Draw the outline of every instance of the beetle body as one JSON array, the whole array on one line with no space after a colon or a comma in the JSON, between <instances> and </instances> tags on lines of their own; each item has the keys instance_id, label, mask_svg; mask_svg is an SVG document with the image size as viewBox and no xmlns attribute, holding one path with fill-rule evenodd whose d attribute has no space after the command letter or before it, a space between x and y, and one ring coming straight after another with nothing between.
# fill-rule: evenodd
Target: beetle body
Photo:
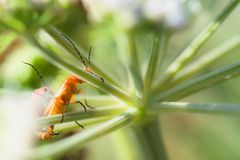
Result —
<instances>
[{"instance_id":1,"label":"beetle body","mask_svg":"<svg viewBox=\"0 0 240 160\"><path fill-rule=\"evenodd\" d=\"M66 105L73 103L74 103L74 99L75 95L79 93L78 87L77 89L78 84L84 83L85 81L81 79L74 75L71 75L70 77L65 80L58 90L55 95L50 101L43 113L42 116L49 116L58 114L62 114L63 115L66 109ZM54 126L52 125L50 126L48 126L46 130L40 131L37 135L39 139L46 140L50 139L53 134L54 136L53 130ZM62 116L62 120L61 123L63 121L63 117Z\"/></svg>"}]
</instances>

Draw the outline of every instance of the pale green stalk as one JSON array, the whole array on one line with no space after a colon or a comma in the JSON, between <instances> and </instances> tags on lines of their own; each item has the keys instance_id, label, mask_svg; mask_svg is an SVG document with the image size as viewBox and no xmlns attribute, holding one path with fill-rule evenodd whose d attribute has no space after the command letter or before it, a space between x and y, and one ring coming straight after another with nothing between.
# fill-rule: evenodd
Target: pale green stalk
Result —
<instances>
[{"instance_id":1,"label":"pale green stalk","mask_svg":"<svg viewBox=\"0 0 240 160\"><path fill-rule=\"evenodd\" d=\"M240 62L238 62L221 68L209 73L194 79L182 84L179 84L179 85L175 87L165 91L161 94L157 95L155 98L155 100L160 101L178 100L179 99L203 89L225 81L238 76L240 75Z\"/></svg>"},{"instance_id":2,"label":"pale green stalk","mask_svg":"<svg viewBox=\"0 0 240 160\"><path fill-rule=\"evenodd\" d=\"M116 98L112 96L106 95L92 95L90 96L86 96L87 101L90 106L97 107L104 106L119 105L120 101ZM76 99L77 102L79 100L83 102L85 97L79 96L77 96ZM79 106L79 104L76 105ZM1 94L1 89L0 92Z\"/></svg>"},{"instance_id":3,"label":"pale green stalk","mask_svg":"<svg viewBox=\"0 0 240 160\"><path fill-rule=\"evenodd\" d=\"M152 84L154 82L154 78L157 67L161 67L157 65L159 64L162 65L164 56L165 55L165 51L167 44L168 34L167 32L163 27L160 32L155 33L154 37L154 41L153 43L151 56L148 65L144 81L145 85L144 89L145 87L146 92L149 92L146 90L151 90Z\"/></svg>"},{"instance_id":4,"label":"pale green stalk","mask_svg":"<svg viewBox=\"0 0 240 160\"><path fill-rule=\"evenodd\" d=\"M82 111L69 112L64 114L64 122L68 122L72 121L88 119L99 117L110 116L117 115L125 111L126 109L126 107L116 106L111 106L109 107L104 107L92 109L88 109L86 112ZM41 125L45 125L61 123L62 115L63 114L57 114L59 115L54 115L46 117L41 117L37 119L36 118L37 123Z\"/></svg>"},{"instance_id":5,"label":"pale green stalk","mask_svg":"<svg viewBox=\"0 0 240 160\"><path fill-rule=\"evenodd\" d=\"M83 147L86 143L91 141L99 137L103 136L112 132L132 122L137 115L137 110L134 108L130 108L129 110L122 114L113 118L110 120L91 128L87 129L83 132L80 132L68 138L46 145L38 147L34 149L29 153L27 158L30 159L45 159L47 158L60 156L66 154L67 152L77 150Z\"/></svg>"},{"instance_id":6,"label":"pale green stalk","mask_svg":"<svg viewBox=\"0 0 240 160\"><path fill-rule=\"evenodd\" d=\"M178 83L183 81L196 74L201 70L203 70L205 69L218 60L229 54L233 51L239 49L240 49L240 37L239 36L232 38L229 40L228 40L222 44L218 45L220 46L208 52L200 58L188 65L181 71L172 83L174 85L178 84Z\"/></svg>"},{"instance_id":7,"label":"pale green stalk","mask_svg":"<svg viewBox=\"0 0 240 160\"><path fill-rule=\"evenodd\" d=\"M98 124L108 120L114 117L112 116L106 116L108 117L104 117L94 118L94 117L91 119L84 120L78 121L77 122L83 126L84 126L84 129L79 126L75 121L73 123L72 121L70 122L62 123L54 125L54 132L66 132L78 129L83 131L89 127L89 126Z\"/></svg>"},{"instance_id":8,"label":"pale green stalk","mask_svg":"<svg viewBox=\"0 0 240 160\"><path fill-rule=\"evenodd\" d=\"M127 34L126 38L127 40L127 46L129 50L130 60L129 64L129 68L131 72L132 78L134 82L136 88L138 92L140 92L142 95L143 89L143 81L141 73L141 69L139 64L139 60L137 51L135 39L134 35L133 31L129 31Z\"/></svg>"},{"instance_id":9,"label":"pale green stalk","mask_svg":"<svg viewBox=\"0 0 240 160\"><path fill-rule=\"evenodd\" d=\"M189 61L190 60L195 56L197 52L207 41L220 26L233 10L238 6L239 2L239 0L232 0L222 12L212 21L211 22L198 36L193 40L191 44L189 44L187 48L182 52L178 58L174 61L170 65L162 75L155 85L154 90L155 88L154 92L159 92L161 91L163 86L173 78Z\"/></svg>"},{"instance_id":10,"label":"pale green stalk","mask_svg":"<svg viewBox=\"0 0 240 160\"><path fill-rule=\"evenodd\" d=\"M217 114L225 114L236 115L240 115L240 105L238 104L232 104L206 103L199 103L181 102L159 102L161 103L156 103L149 107L149 112L153 114L156 114L156 112L160 113L165 112L185 112L198 113Z\"/></svg>"}]
</instances>

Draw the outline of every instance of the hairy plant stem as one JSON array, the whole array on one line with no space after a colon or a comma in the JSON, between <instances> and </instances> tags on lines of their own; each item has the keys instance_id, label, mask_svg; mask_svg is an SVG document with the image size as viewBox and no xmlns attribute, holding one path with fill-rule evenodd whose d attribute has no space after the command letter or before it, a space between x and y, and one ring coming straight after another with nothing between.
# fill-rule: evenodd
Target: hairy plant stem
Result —
<instances>
[{"instance_id":1,"label":"hairy plant stem","mask_svg":"<svg viewBox=\"0 0 240 160\"><path fill-rule=\"evenodd\" d=\"M165 85L167 83L172 80L177 73L188 63L197 52L207 41L220 26L232 11L238 6L239 2L239 0L232 0L227 6L211 23L196 37L180 55L175 61L173 61L160 78L154 86L154 93L158 93L161 92Z\"/></svg>"},{"instance_id":2,"label":"hairy plant stem","mask_svg":"<svg viewBox=\"0 0 240 160\"><path fill-rule=\"evenodd\" d=\"M67 40L66 36L55 28L56 27L50 26L48 26L43 29L58 43L63 47L77 59L81 61L81 60L78 54L77 54L75 49L71 43ZM103 77L104 77L105 81L106 81L122 89L121 84L119 81L113 78L105 72L98 66L93 62L91 62L91 66L90 66L92 71L97 74ZM87 53L80 47L75 42L74 44L80 52L82 56L85 61L88 61L87 57L82 53ZM68 39L70 39L69 37Z\"/></svg>"}]
</instances>

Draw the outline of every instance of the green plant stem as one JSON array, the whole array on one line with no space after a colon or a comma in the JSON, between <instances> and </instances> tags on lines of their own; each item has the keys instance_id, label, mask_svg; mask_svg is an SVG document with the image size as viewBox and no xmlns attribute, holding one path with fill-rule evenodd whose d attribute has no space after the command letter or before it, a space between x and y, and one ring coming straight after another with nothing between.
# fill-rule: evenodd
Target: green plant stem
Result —
<instances>
[{"instance_id":1,"label":"green plant stem","mask_svg":"<svg viewBox=\"0 0 240 160\"><path fill-rule=\"evenodd\" d=\"M64 115L64 122L67 122L79 120L89 119L98 117L111 116L119 114L125 111L126 109L127 108L117 106L114 106L110 107L104 107L92 109L88 109L86 112L82 111L78 111L66 113ZM55 115L46 117L41 117L36 120L38 124L42 125L46 125L53 124L61 123L62 114L61 116L61 114L57 114L59 115Z\"/></svg>"},{"instance_id":2,"label":"green plant stem","mask_svg":"<svg viewBox=\"0 0 240 160\"><path fill-rule=\"evenodd\" d=\"M131 74L136 88L138 92L142 93L143 91L143 82L141 73L141 69L139 64L139 60L137 50L134 36L132 32L128 32L127 35L127 43L129 51L130 58L130 62L129 67L132 74Z\"/></svg>"},{"instance_id":3,"label":"green plant stem","mask_svg":"<svg viewBox=\"0 0 240 160\"><path fill-rule=\"evenodd\" d=\"M150 160L168 160L167 155L161 132L160 122L158 118L153 118L147 122L139 126L138 126L143 136L146 141L149 148L150 148L151 154L152 155L151 159L147 159Z\"/></svg>"},{"instance_id":4,"label":"green plant stem","mask_svg":"<svg viewBox=\"0 0 240 160\"><path fill-rule=\"evenodd\" d=\"M43 29L53 38L53 39L70 53L76 58L80 60L81 62L81 60L79 56L76 52L74 48L70 42L66 40L66 38L62 35L63 34L54 27L52 26L48 26ZM101 69L100 70L100 66L98 66L93 62L91 62L91 68L93 72L105 78L104 79L104 80L122 89L121 86L122 86L121 83L114 79L108 74ZM80 52L81 53L85 53L85 51L75 43L74 45L77 47ZM82 54L83 59L86 61L88 61L88 60L84 54Z\"/></svg>"},{"instance_id":5,"label":"green plant stem","mask_svg":"<svg viewBox=\"0 0 240 160\"><path fill-rule=\"evenodd\" d=\"M206 53L205 56L203 56L184 68L175 79L175 80L171 83L175 85L191 77L200 71L205 69L215 62L216 61L228 54L232 53L231 52L240 48L240 37L238 36L228 40L222 44L218 45L220 46Z\"/></svg>"},{"instance_id":6,"label":"green plant stem","mask_svg":"<svg viewBox=\"0 0 240 160\"><path fill-rule=\"evenodd\" d=\"M165 50L167 45L168 35L167 31L163 28L162 29L160 32L161 33L155 33L154 41L153 43L151 56L148 65L144 81L145 85L145 88L146 94L151 87L152 87L153 79L154 78L158 63L159 64L161 65L163 63L163 59L165 54Z\"/></svg>"},{"instance_id":7,"label":"green plant stem","mask_svg":"<svg viewBox=\"0 0 240 160\"><path fill-rule=\"evenodd\" d=\"M240 105L238 104L225 104L209 103L211 104L205 103L198 103L180 102L160 102L162 103L157 103L152 105L149 109L149 112L155 114L165 112L182 112L201 113L216 114L239 115L240 113Z\"/></svg>"},{"instance_id":8,"label":"green plant stem","mask_svg":"<svg viewBox=\"0 0 240 160\"><path fill-rule=\"evenodd\" d=\"M221 68L209 73L187 82L179 85L175 87L165 91L161 94L157 96L156 100L158 101L162 101L177 100L184 97L188 95L196 92L203 89L211 86L238 76L240 75L240 62L238 62Z\"/></svg>"},{"instance_id":9,"label":"green plant stem","mask_svg":"<svg viewBox=\"0 0 240 160\"><path fill-rule=\"evenodd\" d=\"M82 128L78 127L80 126L75 123L77 122L65 122L67 123L63 123L54 125L54 132L65 132L74 130L78 129L82 130ZM91 125L95 125L101 123L110 119L114 117L111 116L106 117L94 118L91 119L78 121L78 123L79 123L84 126L85 129L87 129L87 127Z\"/></svg>"},{"instance_id":10,"label":"green plant stem","mask_svg":"<svg viewBox=\"0 0 240 160\"><path fill-rule=\"evenodd\" d=\"M186 63L188 63L197 52L207 41L220 26L223 22L234 9L238 6L239 2L239 0L232 0L222 12L198 35L180 55L166 70L154 86L155 90L154 91L155 93L161 91L163 86L168 82L184 67Z\"/></svg>"},{"instance_id":11,"label":"green plant stem","mask_svg":"<svg viewBox=\"0 0 240 160\"><path fill-rule=\"evenodd\" d=\"M116 88L115 88L106 82L102 82L99 78L97 78L91 74L82 70L75 66L67 62L60 58L49 49L46 49L48 48L42 46L36 39L29 37L28 38L33 44L34 45L42 51L42 55L48 60L55 65L61 68L66 69L77 75L86 80L90 83L102 90L113 95L122 100L126 102L124 103L132 103L132 99L127 95L120 90Z\"/></svg>"},{"instance_id":12,"label":"green plant stem","mask_svg":"<svg viewBox=\"0 0 240 160\"><path fill-rule=\"evenodd\" d=\"M133 120L138 114L137 115L137 110L134 108L130 108L129 110L122 114L108 121L94 127L88 129L83 132L78 133L70 137L54 143L39 147L33 150L29 153L27 158L32 159L44 159L57 156L60 156L70 151L77 150L84 146L86 143L99 137L103 136L112 132L128 124L133 121Z\"/></svg>"}]
</instances>

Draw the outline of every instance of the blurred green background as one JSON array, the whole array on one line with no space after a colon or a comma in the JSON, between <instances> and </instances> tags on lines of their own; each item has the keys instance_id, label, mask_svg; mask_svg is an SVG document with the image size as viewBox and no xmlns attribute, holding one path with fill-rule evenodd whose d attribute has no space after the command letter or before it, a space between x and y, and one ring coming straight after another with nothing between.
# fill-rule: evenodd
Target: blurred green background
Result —
<instances>
[{"instance_id":1,"label":"blurred green background","mask_svg":"<svg viewBox=\"0 0 240 160\"><path fill-rule=\"evenodd\" d=\"M240 154L239 150L240 146L240 118L237 116L221 116L200 114L184 113L162 113L160 117L164 141L168 155L170 160L224 160L228 159L231 160L240 159ZM47 9L52 11L54 6L59 10L53 17L50 22L80 45L87 51L91 45L93 47L92 60L102 68L122 81L124 86L128 86L128 77L121 75L126 75L123 55L117 53L117 45L115 42L114 32L118 29L110 27L111 23L92 24L88 22L85 10L81 3L74 0L72 4L56 6L53 4L37 8L42 12ZM49 86L55 91L69 73L65 71L60 70L41 57L37 50L25 40L14 33L2 27L0 31L0 72L0 78L1 96L8 90L31 91L42 86L41 82L35 72L29 67L20 62L25 61L34 65L41 73ZM186 47L191 41L226 4L224 0L219 1L215 0L201 0L202 11L193 18L188 26L172 35L167 51L167 56L163 66L166 66L176 58L182 49ZM123 143L122 146L126 145L124 139L124 132L129 132L130 128L124 130L120 130L92 142L87 145L81 152L72 153L61 159L70 159L72 155L77 159L92 159L96 160L109 159L117 159L121 160L127 158L122 153L123 148L119 147L116 143ZM209 103L213 102L226 103L240 103L240 86L239 84L240 78L236 78L221 84L215 86L183 99L182 101ZM240 11L239 6L229 17L204 47L200 51L198 56L204 55L207 51L216 47L231 38L240 34L240 24L239 19ZM146 60L149 56L153 35L147 29L139 32L139 36L137 45L140 55L141 65L144 73L146 66ZM198 74L201 75L217 68L240 60L239 50L230 53L207 69ZM7 47L12 44L13 40L17 43L11 46L12 50L6 54ZM160 70L157 74L161 74Z\"/></svg>"}]
</instances>

